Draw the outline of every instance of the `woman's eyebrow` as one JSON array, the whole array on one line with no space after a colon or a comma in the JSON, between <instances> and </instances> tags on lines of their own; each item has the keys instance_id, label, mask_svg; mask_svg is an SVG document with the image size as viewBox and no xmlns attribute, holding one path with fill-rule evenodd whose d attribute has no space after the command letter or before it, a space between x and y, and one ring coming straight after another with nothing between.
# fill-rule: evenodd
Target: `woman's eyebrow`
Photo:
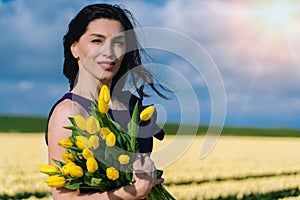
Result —
<instances>
[{"instance_id":1,"label":"woman's eyebrow","mask_svg":"<svg viewBox=\"0 0 300 200\"><path fill-rule=\"evenodd\" d=\"M93 36L101 38L107 38L105 36L97 33L93 33L89 35L92 36Z\"/></svg>"},{"instance_id":2,"label":"woman's eyebrow","mask_svg":"<svg viewBox=\"0 0 300 200\"><path fill-rule=\"evenodd\" d=\"M106 36L105 36L101 34L96 33L92 33L91 35L90 33L90 36L99 37L97 38L102 38L106 39ZM111 39L115 40L116 39L121 39L125 38L125 35L124 34L120 34L120 35L113 36Z\"/></svg>"},{"instance_id":3,"label":"woman's eyebrow","mask_svg":"<svg viewBox=\"0 0 300 200\"><path fill-rule=\"evenodd\" d=\"M125 37L125 35L121 34L123 35L116 35L116 36L111 39L115 39L113 40L117 39L124 39Z\"/></svg>"}]
</instances>

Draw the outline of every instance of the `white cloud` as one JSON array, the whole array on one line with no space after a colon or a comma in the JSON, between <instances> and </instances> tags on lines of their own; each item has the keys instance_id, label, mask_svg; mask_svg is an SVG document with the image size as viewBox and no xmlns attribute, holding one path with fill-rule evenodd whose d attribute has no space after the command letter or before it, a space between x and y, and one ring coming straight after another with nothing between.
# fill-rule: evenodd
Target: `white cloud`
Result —
<instances>
[{"instance_id":1,"label":"white cloud","mask_svg":"<svg viewBox=\"0 0 300 200\"><path fill-rule=\"evenodd\" d=\"M19 83L18 81L17 88L19 90L24 91L32 89L34 86L35 85L31 82L27 81L20 81Z\"/></svg>"}]
</instances>

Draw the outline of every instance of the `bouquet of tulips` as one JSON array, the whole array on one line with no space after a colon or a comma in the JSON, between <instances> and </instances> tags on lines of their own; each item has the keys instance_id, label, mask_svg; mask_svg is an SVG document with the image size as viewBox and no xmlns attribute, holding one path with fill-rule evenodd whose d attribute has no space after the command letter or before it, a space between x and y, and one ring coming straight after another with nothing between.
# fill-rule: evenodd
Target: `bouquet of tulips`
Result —
<instances>
[{"instance_id":1,"label":"bouquet of tulips","mask_svg":"<svg viewBox=\"0 0 300 200\"><path fill-rule=\"evenodd\" d=\"M65 148L66 152L62 156L63 161L52 159L56 165L40 165L40 171L49 175L45 182L51 187L63 187L72 190L96 190L102 192L111 190L122 186L134 184L133 171L133 163L135 155L138 150L137 138L140 121L148 121L151 117L154 111L154 106L149 106L139 113L138 102L136 104L132 113L132 117L127 126L128 130L127 132L117 123L113 120L108 113L108 103L110 100L110 92L107 86L103 85L100 91L99 100L94 99L91 109L90 115L87 120L82 115L77 115L69 118L73 126L63 127L72 130L72 135L60 141L59 145ZM146 199L175 199L161 184L153 187ZM157 169L157 175L159 179L162 175L162 171Z\"/></svg>"}]
</instances>

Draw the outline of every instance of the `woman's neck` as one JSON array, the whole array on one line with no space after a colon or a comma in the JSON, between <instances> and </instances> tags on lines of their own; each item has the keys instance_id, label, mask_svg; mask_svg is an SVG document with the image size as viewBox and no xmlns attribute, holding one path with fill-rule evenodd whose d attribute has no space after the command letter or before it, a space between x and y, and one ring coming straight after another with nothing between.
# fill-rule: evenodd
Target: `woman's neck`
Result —
<instances>
[{"instance_id":1,"label":"woman's neck","mask_svg":"<svg viewBox=\"0 0 300 200\"><path fill-rule=\"evenodd\" d=\"M91 95L95 96L93 97L97 99L98 99L100 88L105 84L110 88L111 83L102 83L98 78L94 76L83 67L79 65L79 69L78 74L74 88L70 91L73 93L79 95L88 99L92 99Z\"/></svg>"},{"instance_id":2,"label":"woman's neck","mask_svg":"<svg viewBox=\"0 0 300 200\"><path fill-rule=\"evenodd\" d=\"M94 98L98 99L99 93L101 88L105 83L110 89L111 84L111 80L108 84L108 82L104 83L102 82L94 76L91 75L85 68L80 66L76 83L74 87L71 91L71 93L73 93L88 99L92 100L91 94L92 96L93 94ZM126 106L122 103L115 97L111 95L111 101L109 102L109 106L111 109L118 110L123 110L127 109L127 106Z\"/></svg>"}]
</instances>

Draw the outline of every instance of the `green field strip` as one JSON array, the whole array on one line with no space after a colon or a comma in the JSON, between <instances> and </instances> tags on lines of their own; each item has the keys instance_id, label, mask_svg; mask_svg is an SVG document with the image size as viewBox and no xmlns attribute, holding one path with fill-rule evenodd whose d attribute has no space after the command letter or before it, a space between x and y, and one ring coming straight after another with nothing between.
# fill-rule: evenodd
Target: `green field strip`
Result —
<instances>
[{"instance_id":1,"label":"green field strip","mask_svg":"<svg viewBox=\"0 0 300 200\"><path fill-rule=\"evenodd\" d=\"M47 117L31 116L0 116L0 133L20 132L21 133L40 133L45 132L47 121ZM240 136L253 136L276 137L300 137L300 129L296 129L281 127L282 128L250 127L240 127L226 126L222 128L221 135ZM207 134L208 126L206 125L201 125L199 126L183 124L167 123L162 127L167 135L203 135ZM182 129L184 131L178 131Z\"/></svg>"},{"instance_id":2,"label":"green field strip","mask_svg":"<svg viewBox=\"0 0 300 200\"><path fill-rule=\"evenodd\" d=\"M221 135L240 136L255 136L276 137L300 137L300 129L296 129L285 127L272 128L262 127L242 127L228 126L224 126L222 129ZM166 123L163 128L168 135L203 135L207 134L208 126L204 125L199 125L201 126L196 127L192 125L180 124L182 125L171 123ZM185 132L179 131L179 127L180 125L180 129L184 131ZM197 130L197 132L194 131Z\"/></svg>"},{"instance_id":3,"label":"green field strip","mask_svg":"<svg viewBox=\"0 0 300 200\"><path fill-rule=\"evenodd\" d=\"M47 120L45 117L31 116L30 117L26 116L0 116L0 132L6 132L4 133L15 132L28 133L43 132L45 131Z\"/></svg>"},{"instance_id":4,"label":"green field strip","mask_svg":"<svg viewBox=\"0 0 300 200\"><path fill-rule=\"evenodd\" d=\"M283 198L292 197L296 197L300 195L300 189L298 188L292 188L290 189L286 189L275 191L269 192L264 194L256 193L252 193L248 195L245 195L241 198L236 196L237 195L232 195L225 197L219 197L215 199L206 199L209 200L275 200Z\"/></svg>"},{"instance_id":5,"label":"green field strip","mask_svg":"<svg viewBox=\"0 0 300 200\"><path fill-rule=\"evenodd\" d=\"M275 191L270 192L263 194L257 193L253 193L246 195L245 195L241 198L242 197L237 197L237 195L232 195L225 197L220 197L213 199L206 199L209 200L274 200L284 198L292 197L296 197L300 195L300 189L298 188L289 188L291 189L286 189ZM5 195L0 195L0 199L3 200L12 200L27 199L31 197L42 198L46 197L50 197L52 195L49 193L20 193L13 196Z\"/></svg>"},{"instance_id":6,"label":"green field strip","mask_svg":"<svg viewBox=\"0 0 300 200\"><path fill-rule=\"evenodd\" d=\"M164 183L164 185L169 186L173 185L177 186L184 185L196 184L198 185L206 183L216 182L229 181L231 180L236 181L242 181L248 179L253 179L268 178L273 177L286 176L299 175L300 173L300 171L293 171L295 172L290 172L274 173L262 174L252 175L233 177L219 178L209 179L205 179L197 181L193 180L189 181L185 181L171 182Z\"/></svg>"},{"instance_id":7,"label":"green field strip","mask_svg":"<svg viewBox=\"0 0 300 200\"><path fill-rule=\"evenodd\" d=\"M19 193L14 195L13 196L4 194L0 194L0 199L3 200L14 200L27 199L31 197L35 197L39 199L39 198L50 197L51 195L52 194L48 192L48 193L39 192L33 193L25 192L21 192L23 193Z\"/></svg>"}]
</instances>

